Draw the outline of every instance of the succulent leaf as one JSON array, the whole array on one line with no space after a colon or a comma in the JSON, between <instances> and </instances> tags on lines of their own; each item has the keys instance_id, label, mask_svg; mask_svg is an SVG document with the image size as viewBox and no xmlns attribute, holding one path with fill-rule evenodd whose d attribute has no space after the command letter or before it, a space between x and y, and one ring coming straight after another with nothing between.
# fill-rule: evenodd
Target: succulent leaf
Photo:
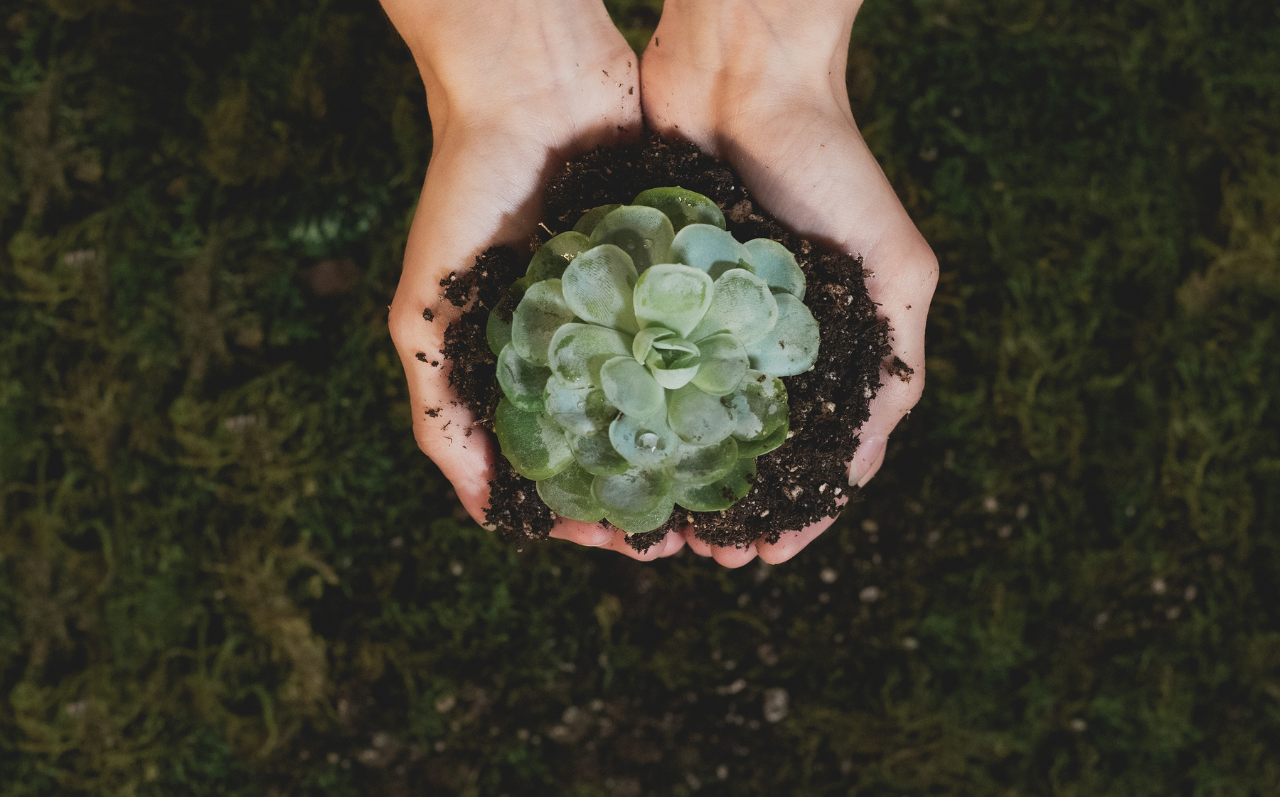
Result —
<instances>
[{"instance_id":1,"label":"succulent leaf","mask_svg":"<svg viewBox=\"0 0 1280 797\"><path fill-rule=\"evenodd\" d=\"M642 273L655 263L665 262L675 233L669 218L658 209L642 206L622 206L605 215L590 234L591 245L614 244L630 255L637 270Z\"/></svg>"},{"instance_id":2,"label":"succulent leaf","mask_svg":"<svg viewBox=\"0 0 1280 797\"><path fill-rule=\"evenodd\" d=\"M489 315L486 326L486 339L493 354L497 356L511 340L512 316L516 308L526 292L528 286L534 284L526 276L513 283Z\"/></svg>"},{"instance_id":3,"label":"succulent leaf","mask_svg":"<svg viewBox=\"0 0 1280 797\"><path fill-rule=\"evenodd\" d=\"M549 363L549 345L554 335L574 318L574 313L564 301L560 279L549 279L530 286L514 312L511 331L512 335L511 343L519 355L532 363L545 366Z\"/></svg>"},{"instance_id":4,"label":"succulent leaf","mask_svg":"<svg viewBox=\"0 0 1280 797\"><path fill-rule=\"evenodd\" d=\"M555 278L561 278L567 267L579 254L589 249L592 245L589 238L582 233L570 231L555 236L542 245L534 255L527 270L526 277L533 283Z\"/></svg>"},{"instance_id":5,"label":"succulent leaf","mask_svg":"<svg viewBox=\"0 0 1280 797\"><path fill-rule=\"evenodd\" d=\"M660 527L668 521L675 507L672 495L668 494L662 498L654 508L644 514L634 515L613 511L607 512L605 519L615 526L630 534L637 534L652 531Z\"/></svg>"},{"instance_id":6,"label":"succulent leaf","mask_svg":"<svg viewBox=\"0 0 1280 797\"><path fill-rule=\"evenodd\" d=\"M689 383L698 372L702 360L698 346L682 338L672 336L655 339L646 355L645 364L656 381L664 388L671 390L677 389Z\"/></svg>"},{"instance_id":7,"label":"succulent leaf","mask_svg":"<svg viewBox=\"0 0 1280 797\"><path fill-rule=\"evenodd\" d=\"M789 429L789 418L784 417L783 423L767 436L751 440L737 440L738 452L740 457L753 459L778 448L786 442Z\"/></svg>"},{"instance_id":8,"label":"succulent leaf","mask_svg":"<svg viewBox=\"0 0 1280 797\"><path fill-rule=\"evenodd\" d=\"M503 320L499 312L496 310L490 313L486 325L486 340L492 353L496 356L511 342L511 322Z\"/></svg>"},{"instance_id":9,"label":"succulent leaf","mask_svg":"<svg viewBox=\"0 0 1280 797\"><path fill-rule=\"evenodd\" d=\"M703 195L678 187L648 189L636 196L632 204L653 207L663 212L670 219L676 233L689 224L709 224L724 230L726 226L722 210L712 201Z\"/></svg>"},{"instance_id":10,"label":"succulent leaf","mask_svg":"<svg viewBox=\"0 0 1280 797\"><path fill-rule=\"evenodd\" d=\"M646 417L661 411L664 406L664 390L645 367L629 356L620 356L606 361L601 370L601 384L608 402L625 414Z\"/></svg>"},{"instance_id":11,"label":"succulent leaf","mask_svg":"<svg viewBox=\"0 0 1280 797\"><path fill-rule=\"evenodd\" d=\"M818 325L809 309L798 299L790 294L781 293L776 296L779 313L776 325L762 337L747 345L752 368L779 376L791 376L810 370L816 361L820 343L820 337Z\"/></svg>"},{"instance_id":12,"label":"succulent leaf","mask_svg":"<svg viewBox=\"0 0 1280 797\"><path fill-rule=\"evenodd\" d=\"M697 344L700 354L700 361L697 372L692 379L692 383L704 392L714 396L721 396L732 392L741 382L748 369L749 359L746 349L738 339L729 333L720 333L703 339Z\"/></svg>"},{"instance_id":13,"label":"succulent leaf","mask_svg":"<svg viewBox=\"0 0 1280 797\"><path fill-rule=\"evenodd\" d=\"M708 446L695 446L682 443L674 457L673 468L673 477L677 483L685 485L703 485L719 480L732 471L739 458L740 444L730 435L717 444Z\"/></svg>"},{"instance_id":14,"label":"succulent leaf","mask_svg":"<svg viewBox=\"0 0 1280 797\"><path fill-rule=\"evenodd\" d=\"M681 444L681 440L669 426L663 412L646 418L624 415L613 421L609 428L609 439L617 453L634 466L650 468L660 468L670 461Z\"/></svg>"},{"instance_id":15,"label":"succulent leaf","mask_svg":"<svg viewBox=\"0 0 1280 797\"><path fill-rule=\"evenodd\" d=\"M539 496L548 507L559 516L583 522L597 522L605 518L606 510L592 495L594 476L576 464L571 464L553 477L536 482L536 489Z\"/></svg>"},{"instance_id":16,"label":"succulent leaf","mask_svg":"<svg viewBox=\"0 0 1280 797\"><path fill-rule=\"evenodd\" d=\"M709 395L693 385L687 385L670 393L668 397L668 422L673 431L685 442L701 446L715 445L733 433L735 426L727 407L720 397Z\"/></svg>"},{"instance_id":17,"label":"succulent leaf","mask_svg":"<svg viewBox=\"0 0 1280 797\"><path fill-rule=\"evenodd\" d=\"M631 463L622 457L614 447L607 430L581 435L569 433L567 439L575 460L579 466L594 475L600 475L620 473L631 467Z\"/></svg>"},{"instance_id":18,"label":"succulent leaf","mask_svg":"<svg viewBox=\"0 0 1280 797\"><path fill-rule=\"evenodd\" d=\"M535 481L550 478L574 461L564 431L546 413L530 413L521 411L507 399L501 399L495 412L494 428L502 453L520 475Z\"/></svg>"},{"instance_id":19,"label":"succulent leaf","mask_svg":"<svg viewBox=\"0 0 1280 797\"><path fill-rule=\"evenodd\" d=\"M688 224L673 239L670 250L670 257L672 261L684 264L708 273L718 266L720 271L730 268L739 268L739 261L750 260L749 251L729 233L722 228L707 224Z\"/></svg>"},{"instance_id":20,"label":"succulent leaf","mask_svg":"<svg viewBox=\"0 0 1280 797\"><path fill-rule=\"evenodd\" d=\"M661 264L650 268L640 275L634 291L634 306L636 318L642 328L659 326L686 338L699 323L712 305L715 288L710 277L704 272L686 265L674 264Z\"/></svg>"},{"instance_id":21,"label":"succulent leaf","mask_svg":"<svg viewBox=\"0 0 1280 797\"><path fill-rule=\"evenodd\" d=\"M632 468L623 473L595 476L592 488L592 496L610 512L628 516L641 516L651 511L666 498L672 487L672 477L666 472L641 468Z\"/></svg>"},{"instance_id":22,"label":"succulent leaf","mask_svg":"<svg viewBox=\"0 0 1280 797\"><path fill-rule=\"evenodd\" d=\"M590 385L578 386L564 381L554 374L547 381L545 411L552 419L570 433L584 435L603 430L617 417L617 409L611 406L601 389Z\"/></svg>"},{"instance_id":23,"label":"succulent leaf","mask_svg":"<svg viewBox=\"0 0 1280 797\"><path fill-rule=\"evenodd\" d=\"M711 305L699 325L689 336L695 342L722 331L731 333L750 349L751 344L765 336L776 324L778 316L778 305L767 283L759 277L743 269L733 269L726 272L715 281Z\"/></svg>"},{"instance_id":24,"label":"succulent leaf","mask_svg":"<svg viewBox=\"0 0 1280 797\"><path fill-rule=\"evenodd\" d=\"M780 379L755 370L748 370L741 384L725 401L734 425L733 435L741 441L754 441L768 436L781 424L785 423L788 417L788 406L785 386Z\"/></svg>"},{"instance_id":25,"label":"succulent leaf","mask_svg":"<svg viewBox=\"0 0 1280 797\"><path fill-rule=\"evenodd\" d=\"M805 298L806 284L805 277L793 254L781 244L770 239L759 238L749 241L744 245L750 255L751 262L754 266L754 273L766 281L770 288L788 293L801 300Z\"/></svg>"},{"instance_id":26,"label":"succulent leaf","mask_svg":"<svg viewBox=\"0 0 1280 797\"><path fill-rule=\"evenodd\" d=\"M638 276L630 257L618 247L606 243L578 256L566 269L562 278L563 291L566 302L579 318L589 323L633 333L638 329L633 308L633 292Z\"/></svg>"},{"instance_id":27,"label":"succulent leaf","mask_svg":"<svg viewBox=\"0 0 1280 797\"><path fill-rule=\"evenodd\" d=\"M574 231L589 237L601 219L606 215L622 205L616 204L608 204L596 207L584 214L574 227Z\"/></svg>"},{"instance_id":28,"label":"succulent leaf","mask_svg":"<svg viewBox=\"0 0 1280 797\"><path fill-rule=\"evenodd\" d=\"M632 348L631 337L613 329L589 324L565 323L554 334L550 343L550 366L553 372L564 381L577 386L600 386L600 370L604 363L613 357L630 355Z\"/></svg>"},{"instance_id":29,"label":"succulent leaf","mask_svg":"<svg viewBox=\"0 0 1280 797\"><path fill-rule=\"evenodd\" d=\"M642 329L637 333L633 340L633 356L640 363L646 362L655 342L663 339L677 337L676 333L671 330L656 326Z\"/></svg>"},{"instance_id":30,"label":"succulent leaf","mask_svg":"<svg viewBox=\"0 0 1280 797\"><path fill-rule=\"evenodd\" d=\"M684 485L677 486L673 491L673 497L680 506L692 511L715 511L726 509L734 504L749 492L756 477L756 464L754 458L739 458L729 473L717 481L702 486Z\"/></svg>"},{"instance_id":31,"label":"succulent leaf","mask_svg":"<svg viewBox=\"0 0 1280 797\"><path fill-rule=\"evenodd\" d=\"M530 362L519 356L512 345L506 345L499 354L497 365L497 378L504 395L519 409L526 412L540 412L544 407L544 398L547 381L551 374L550 369Z\"/></svg>"}]
</instances>

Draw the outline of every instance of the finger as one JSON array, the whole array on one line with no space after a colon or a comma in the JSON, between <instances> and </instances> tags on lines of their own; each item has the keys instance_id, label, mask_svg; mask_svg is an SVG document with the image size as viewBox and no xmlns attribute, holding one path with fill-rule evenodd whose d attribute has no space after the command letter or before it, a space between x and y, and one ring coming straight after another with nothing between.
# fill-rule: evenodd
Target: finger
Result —
<instances>
[{"instance_id":1,"label":"finger","mask_svg":"<svg viewBox=\"0 0 1280 797\"><path fill-rule=\"evenodd\" d=\"M826 518L797 531L785 532L776 543L759 542L756 546L760 559L769 564L779 564L792 558L814 540L834 522L834 518Z\"/></svg>"},{"instance_id":2,"label":"finger","mask_svg":"<svg viewBox=\"0 0 1280 797\"><path fill-rule=\"evenodd\" d=\"M668 532L661 541L642 552L636 550L630 546L625 531L617 530L609 542L599 547L617 552L639 561L651 561L660 557L665 550L670 537L678 532Z\"/></svg>"},{"instance_id":3,"label":"finger","mask_svg":"<svg viewBox=\"0 0 1280 797\"><path fill-rule=\"evenodd\" d=\"M712 546L712 555L716 562L725 567L731 569L739 568L747 564L756 558L758 554L755 545L749 545L744 548L729 546Z\"/></svg>"},{"instance_id":4,"label":"finger","mask_svg":"<svg viewBox=\"0 0 1280 797\"><path fill-rule=\"evenodd\" d=\"M661 558L671 557L680 553L686 547L686 541L683 535L676 532L672 532L667 535L665 548L660 555Z\"/></svg>"},{"instance_id":5,"label":"finger","mask_svg":"<svg viewBox=\"0 0 1280 797\"><path fill-rule=\"evenodd\" d=\"M614 530L605 527L598 523L587 523L564 519L559 519L555 524L549 535L553 538L565 540L588 547L601 547L611 542L614 537Z\"/></svg>"},{"instance_id":6,"label":"finger","mask_svg":"<svg viewBox=\"0 0 1280 797\"><path fill-rule=\"evenodd\" d=\"M684 538L691 551L700 556L709 558L713 556L713 547L708 543L696 537L694 527L690 526L684 526L681 531Z\"/></svg>"},{"instance_id":7,"label":"finger","mask_svg":"<svg viewBox=\"0 0 1280 797\"><path fill-rule=\"evenodd\" d=\"M397 332L397 345L408 383L413 417L414 436L421 450L428 455L454 487L460 501L474 519L483 525L489 498L489 483L492 478L493 444L487 432L475 425L475 417L468 408L458 402L456 394L447 381L450 365L443 357L438 337L429 331ZM429 326L419 312L417 324L424 327ZM444 323L439 317L435 323Z\"/></svg>"}]
</instances>

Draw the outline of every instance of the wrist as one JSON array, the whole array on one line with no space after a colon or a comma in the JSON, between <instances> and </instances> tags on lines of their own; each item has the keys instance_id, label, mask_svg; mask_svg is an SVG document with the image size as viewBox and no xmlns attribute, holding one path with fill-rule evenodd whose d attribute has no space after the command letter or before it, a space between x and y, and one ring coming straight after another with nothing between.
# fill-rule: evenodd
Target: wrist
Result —
<instances>
[{"instance_id":1,"label":"wrist","mask_svg":"<svg viewBox=\"0 0 1280 797\"><path fill-rule=\"evenodd\" d=\"M644 57L663 60L684 71L693 70L712 77L726 89L767 80L786 95L811 88L822 92L836 70L842 82L852 23L862 0L815 0L801 4L780 0L666 0L659 25Z\"/></svg>"},{"instance_id":2,"label":"wrist","mask_svg":"<svg viewBox=\"0 0 1280 797\"><path fill-rule=\"evenodd\" d=\"M529 121L550 115L566 115L566 109L606 81L609 87L638 99L636 58L612 23L600 0L477 0L460 4L450 0L382 0L389 17L410 48L424 81L433 130L438 137L447 131L466 137L477 131L525 130L526 135L537 126Z\"/></svg>"}]
</instances>

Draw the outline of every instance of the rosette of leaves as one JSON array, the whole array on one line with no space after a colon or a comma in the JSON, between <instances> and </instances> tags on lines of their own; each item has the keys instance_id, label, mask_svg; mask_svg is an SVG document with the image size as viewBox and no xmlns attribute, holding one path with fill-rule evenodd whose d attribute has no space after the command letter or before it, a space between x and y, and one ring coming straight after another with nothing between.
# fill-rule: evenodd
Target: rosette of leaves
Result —
<instances>
[{"instance_id":1,"label":"rosette of leaves","mask_svg":"<svg viewBox=\"0 0 1280 797\"><path fill-rule=\"evenodd\" d=\"M487 336L497 359L502 395L493 424L503 454L518 473L536 482L540 497L557 515L590 523L604 519L629 533L647 532L665 524L677 505L693 512L727 509L746 494L755 478L755 459L788 439L788 403L781 377L812 369L819 347L819 326L804 303L805 277L791 252L768 238L741 243L726 231L723 214L709 198L677 187L646 190L627 206L608 205L587 212L573 231L555 236L536 252L526 272L490 316Z\"/></svg>"}]
</instances>

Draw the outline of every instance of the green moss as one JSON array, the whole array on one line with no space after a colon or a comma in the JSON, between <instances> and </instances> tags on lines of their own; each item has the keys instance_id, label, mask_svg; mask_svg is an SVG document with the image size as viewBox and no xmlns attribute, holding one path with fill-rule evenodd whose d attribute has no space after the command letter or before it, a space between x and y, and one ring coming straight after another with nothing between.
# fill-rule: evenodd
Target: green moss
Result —
<instances>
[{"instance_id":1,"label":"green moss","mask_svg":"<svg viewBox=\"0 0 1280 797\"><path fill-rule=\"evenodd\" d=\"M1277 793L1280 470L1277 273L1280 256L1280 17L1263 1L1207 5L866 4L851 49L853 107L873 150L944 264L931 322L929 385L863 502L789 565L726 571L689 555L649 566L566 544L511 551L469 522L411 437L407 396L383 320L431 139L416 70L376 6L366 3L18 3L0 41L0 795L323 794L691 794L824 794L1248 795ZM652 31L654 3L608 4L637 47Z\"/></svg>"}]
</instances>

